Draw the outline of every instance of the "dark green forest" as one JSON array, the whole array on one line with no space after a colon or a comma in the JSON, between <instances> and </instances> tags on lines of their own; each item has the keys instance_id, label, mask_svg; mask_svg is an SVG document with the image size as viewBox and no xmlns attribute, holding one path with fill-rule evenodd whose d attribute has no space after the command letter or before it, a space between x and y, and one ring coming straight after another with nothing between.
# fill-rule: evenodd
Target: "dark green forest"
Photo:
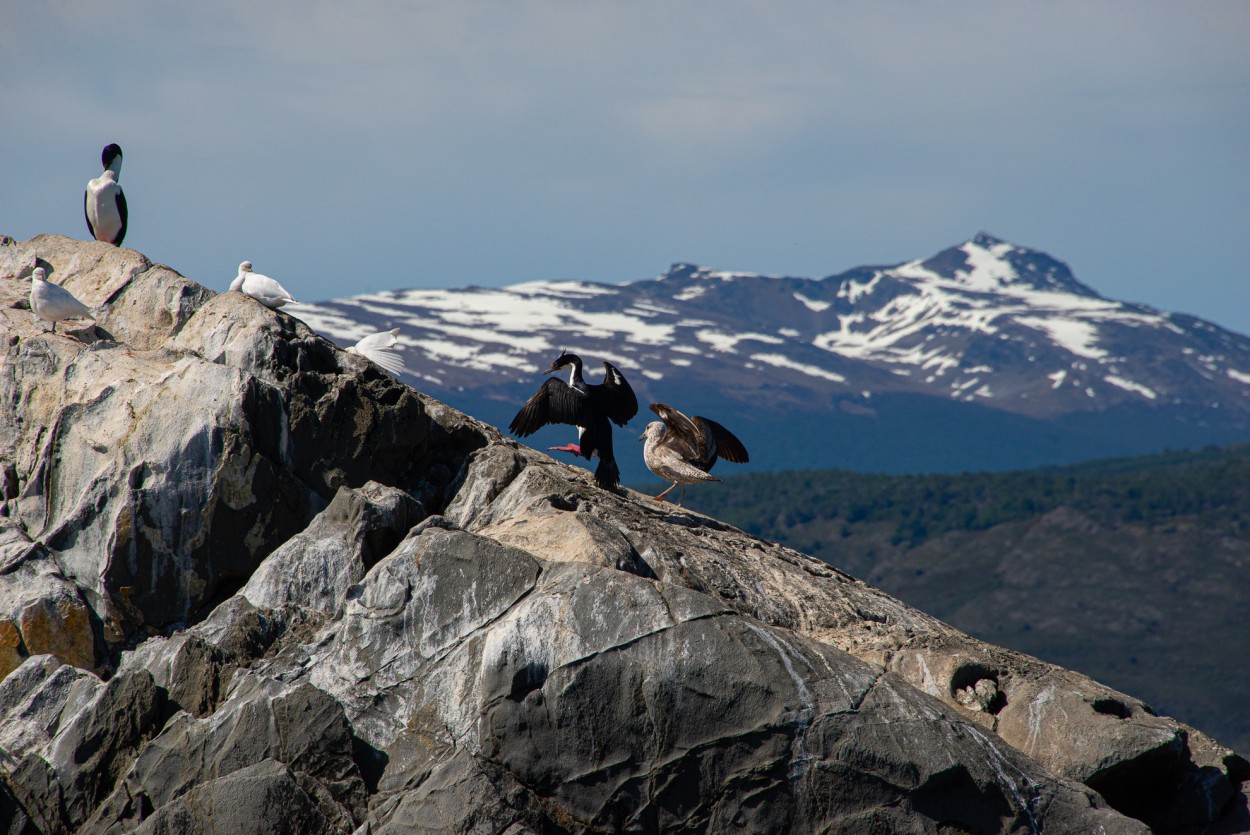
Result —
<instances>
[{"instance_id":1,"label":"dark green forest","mask_svg":"<svg viewBox=\"0 0 1250 835\"><path fill-rule=\"evenodd\" d=\"M1250 448L1250 444L1192 452L1169 452L1140 457L1102 460L1074 465L1001 473L906 475L875 475L836 470L774 472L727 477L722 485L689 488L686 505L760 536L785 542L786 531L817 520L841 522L847 534L855 524L878 523L890 526L893 544L913 547L949 531L980 531L1068 506L1106 525L1136 523L1157 527L1183 523L1237 537L1250 536Z\"/></svg>"}]
</instances>

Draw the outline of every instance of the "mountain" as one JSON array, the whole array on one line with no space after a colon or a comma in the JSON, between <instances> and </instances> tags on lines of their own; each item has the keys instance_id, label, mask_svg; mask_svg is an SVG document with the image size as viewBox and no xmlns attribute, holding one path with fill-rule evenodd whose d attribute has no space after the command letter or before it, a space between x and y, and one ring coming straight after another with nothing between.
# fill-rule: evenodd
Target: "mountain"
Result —
<instances>
[{"instance_id":1,"label":"mountain","mask_svg":"<svg viewBox=\"0 0 1250 835\"><path fill-rule=\"evenodd\" d=\"M705 516L598 489L586 473L533 451L335 347L296 319L234 292L217 294L132 250L42 235L24 243L0 239L0 832L12 833L129 833L674 832L1243 832L1250 763L1204 734L1080 674L979 641L821 562ZM95 310L95 323L63 324L54 335L23 307L35 263Z\"/></svg>"},{"instance_id":2,"label":"mountain","mask_svg":"<svg viewBox=\"0 0 1250 835\"><path fill-rule=\"evenodd\" d=\"M686 504L756 534L818 557L978 637L1080 671L1144 698L1157 710L1180 717L1235 746L1250 746L1250 714L1243 694L1250 692L1250 637L1244 626L1250 606L1250 587L1242 580L1250 566L1250 445L1186 453L1172 453L1010 473L906 476L867 475L842 471L810 471L744 475L688 492Z\"/></svg>"},{"instance_id":3,"label":"mountain","mask_svg":"<svg viewBox=\"0 0 1250 835\"><path fill-rule=\"evenodd\" d=\"M399 327L410 383L491 422L505 426L561 349L580 353L592 369L606 358L621 367L644 403L658 401L717 419L742 437L753 454L750 469L833 467L890 472L1007 469L1250 439L1250 339L1194 317L1104 298L1077 280L1062 261L982 234L929 258L887 267L863 267L820 279L742 274L679 264L657 278L616 285L581 282L532 282L499 289L397 290L302 306L295 315L344 346L373 331ZM539 447L570 441L570 430L551 430L533 441ZM622 456L627 480L646 476L635 456ZM640 434L648 412L630 428Z\"/></svg>"}]
</instances>

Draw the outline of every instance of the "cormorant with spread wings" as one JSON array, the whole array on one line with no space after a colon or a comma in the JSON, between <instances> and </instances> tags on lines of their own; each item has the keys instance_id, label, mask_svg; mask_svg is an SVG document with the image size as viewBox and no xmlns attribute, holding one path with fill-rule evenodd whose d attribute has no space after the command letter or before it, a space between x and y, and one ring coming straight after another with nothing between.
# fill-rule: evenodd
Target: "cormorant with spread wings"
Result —
<instances>
[{"instance_id":1,"label":"cormorant with spread wings","mask_svg":"<svg viewBox=\"0 0 1250 835\"><path fill-rule=\"evenodd\" d=\"M645 439L644 460L649 469L662 479L670 480L674 483L654 498L662 502L667 494L680 484L682 489L676 505L681 506L686 484L721 480L710 475L709 471L720 457L735 463L745 463L749 461L748 453L739 439L719 423L700 416L690 417L665 404L655 403L649 407L662 420L649 423L641 439Z\"/></svg>"},{"instance_id":2,"label":"cormorant with spread wings","mask_svg":"<svg viewBox=\"0 0 1250 835\"><path fill-rule=\"evenodd\" d=\"M511 422L509 431L524 438L547 424L570 424L579 428L579 442L576 450L568 450L589 459L597 453L601 461L595 471L595 480L600 487L616 492L619 488L620 473L613 454L611 422L623 426L637 414L637 400L631 387L619 370L609 362L604 361L605 373L603 383L587 384L582 376L583 362L576 354L562 353L544 374L570 369L569 383L557 378L549 379L530 397Z\"/></svg>"}]
</instances>

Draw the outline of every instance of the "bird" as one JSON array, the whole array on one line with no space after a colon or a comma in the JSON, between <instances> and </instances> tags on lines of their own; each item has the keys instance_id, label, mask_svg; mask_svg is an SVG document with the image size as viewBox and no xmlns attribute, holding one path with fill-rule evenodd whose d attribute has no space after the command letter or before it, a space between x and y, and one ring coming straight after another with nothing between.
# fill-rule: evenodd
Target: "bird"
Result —
<instances>
[{"instance_id":1,"label":"bird","mask_svg":"<svg viewBox=\"0 0 1250 835\"><path fill-rule=\"evenodd\" d=\"M275 309L288 304L299 304L277 280L254 272L250 261L244 261L240 264L238 274L229 287L229 291L238 291L255 299L267 307Z\"/></svg>"},{"instance_id":2,"label":"bird","mask_svg":"<svg viewBox=\"0 0 1250 835\"><path fill-rule=\"evenodd\" d=\"M569 383L557 378L547 379L521 408L511 422L509 431L524 438L547 424L565 424L578 426L579 436L575 453L589 460L597 453L601 461L595 471L596 485L614 492L619 491L620 472L613 454L611 422L623 427L637 412L638 405L634 392L619 370L609 362L604 362L605 373L602 384L587 384L583 377L583 362L576 354L562 352L544 374L569 369Z\"/></svg>"},{"instance_id":3,"label":"bird","mask_svg":"<svg viewBox=\"0 0 1250 835\"><path fill-rule=\"evenodd\" d=\"M649 408L662 420L649 422L640 440L645 440L643 458L649 470L664 480L669 480L674 483L654 498L661 503L675 487L682 486L676 506L681 506L686 485L700 482L721 481L709 472L720 457L735 463L746 463L750 458L742 442L721 424L700 416L689 417L666 404L654 403Z\"/></svg>"},{"instance_id":4,"label":"bird","mask_svg":"<svg viewBox=\"0 0 1250 835\"><path fill-rule=\"evenodd\" d=\"M114 143L103 148L101 159L104 170L99 177L89 180L84 195L84 212L89 231L95 240L120 246L127 232L128 211L125 196L118 182L123 159L120 146Z\"/></svg>"},{"instance_id":5,"label":"bird","mask_svg":"<svg viewBox=\"0 0 1250 835\"><path fill-rule=\"evenodd\" d=\"M375 363L379 366L397 376L406 372L407 370L402 358L394 349L398 342L399 327L387 331L371 334L361 339L353 346L346 349L350 353L361 355Z\"/></svg>"},{"instance_id":6,"label":"bird","mask_svg":"<svg viewBox=\"0 0 1250 835\"><path fill-rule=\"evenodd\" d=\"M32 311L40 318L52 322L52 332L55 333L56 322L74 318L94 318L90 309L67 290L46 280L46 270L42 267L35 267L32 272L32 282L29 300Z\"/></svg>"}]
</instances>

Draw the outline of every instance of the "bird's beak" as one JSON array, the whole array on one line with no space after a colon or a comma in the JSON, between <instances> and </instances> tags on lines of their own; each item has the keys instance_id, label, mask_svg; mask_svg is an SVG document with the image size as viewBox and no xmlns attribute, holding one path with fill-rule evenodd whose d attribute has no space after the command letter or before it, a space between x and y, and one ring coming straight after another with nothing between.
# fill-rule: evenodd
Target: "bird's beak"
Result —
<instances>
[{"instance_id":1,"label":"bird's beak","mask_svg":"<svg viewBox=\"0 0 1250 835\"><path fill-rule=\"evenodd\" d=\"M553 366L545 371L543 373L544 376L559 370L557 367Z\"/></svg>"},{"instance_id":2,"label":"bird's beak","mask_svg":"<svg viewBox=\"0 0 1250 835\"><path fill-rule=\"evenodd\" d=\"M641 441L645 439L646 438L646 434L644 433L638 437L638 440Z\"/></svg>"}]
</instances>

